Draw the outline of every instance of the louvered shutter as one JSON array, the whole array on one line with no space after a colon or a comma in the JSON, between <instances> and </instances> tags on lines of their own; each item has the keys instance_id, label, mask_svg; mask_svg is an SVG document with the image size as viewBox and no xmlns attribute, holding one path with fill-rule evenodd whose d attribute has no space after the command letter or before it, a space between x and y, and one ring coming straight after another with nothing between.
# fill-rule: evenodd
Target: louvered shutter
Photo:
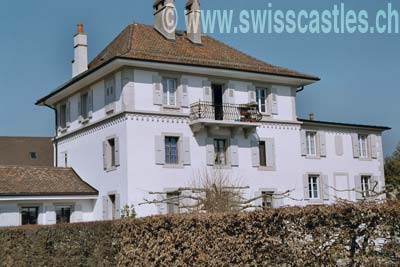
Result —
<instances>
[{"instance_id":1,"label":"louvered shutter","mask_svg":"<svg viewBox=\"0 0 400 267\"><path fill-rule=\"evenodd\" d=\"M69 101L67 101L66 106L66 123L67 127L69 127L71 122L71 102Z\"/></svg>"},{"instance_id":2,"label":"louvered shutter","mask_svg":"<svg viewBox=\"0 0 400 267\"><path fill-rule=\"evenodd\" d=\"M230 104L235 104L235 83L233 82L229 82L228 85L226 96L226 102Z\"/></svg>"},{"instance_id":3,"label":"louvered shutter","mask_svg":"<svg viewBox=\"0 0 400 267\"><path fill-rule=\"evenodd\" d=\"M376 159L377 159L378 155L377 148L377 136L373 134L371 135L368 136L368 137L371 149L371 158Z\"/></svg>"},{"instance_id":4,"label":"louvered shutter","mask_svg":"<svg viewBox=\"0 0 400 267\"><path fill-rule=\"evenodd\" d=\"M163 96L162 87L162 77L158 75L155 75L152 77L153 81L153 104L156 105L162 105L162 94Z\"/></svg>"},{"instance_id":5,"label":"louvered shutter","mask_svg":"<svg viewBox=\"0 0 400 267\"><path fill-rule=\"evenodd\" d=\"M184 107L189 107L189 101L188 84L188 80L185 78L184 78L182 79L181 80L182 93L181 98L182 98L181 102L181 106Z\"/></svg>"},{"instance_id":6,"label":"louvered shutter","mask_svg":"<svg viewBox=\"0 0 400 267\"><path fill-rule=\"evenodd\" d=\"M103 169L106 170L108 169L108 152L107 154L108 150L108 143L109 142L105 141L103 143Z\"/></svg>"},{"instance_id":7,"label":"louvered shutter","mask_svg":"<svg viewBox=\"0 0 400 267\"><path fill-rule=\"evenodd\" d=\"M238 140L234 138L232 138L231 141L231 148L230 146L231 154L231 166L238 167L239 165L239 157L238 144Z\"/></svg>"},{"instance_id":8,"label":"louvered shutter","mask_svg":"<svg viewBox=\"0 0 400 267\"><path fill-rule=\"evenodd\" d=\"M87 106L88 104L88 117L91 118L93 117L93 90L89 90L88 95L88 101Z\"/></svg>"},{"instance_id":9,"label":"louvered shutter","mask_svg":"<svg viewBox=\"0 0 400 267\"><path fill-rule=\"evenodd\" d=\"M119 137L115 137L114 139L115 145L114 143L115 147L115 164L117 167L120 166L120 146Z\"/></svg>"},{"instance_id":10,"label":"louvered shutter","mask_svg":"<svg viewBox=\"0 0 400 267\"><path fill-rule=\"evenodd\" d=\"M160 165L164 165L165 163L165 142L163 138L163 136L156 136L155 139L155 158L156 164Z\"/></svg>"},{"instance_id":11,"label":"louvered shutter","mask_svg":"<svg viewBox=\"0 0 400 267\"><path fill-rule=\"evenodd\" d=\"M319 149L320 155L321 157L325 157L327 156L326 145L326 133L324 132L318 132L319 145Z\"/></svg>"},{"instance_id":12,"label":"louvered shutter","mask_svg":"<svg viewBox=\"0 0 400 267\"><path fill-rule=\"evenodd\" d=\"M266 155L267 167L276 168L276 159L275 141L273 138L270 138L266 139Z\"/></svg>"},{"instance_id":13,"label":"louvered shutter","mask_svg":"<svg viewBox=\"0 0 400 267\"><path fill-rule=\"evenodd\" d=\"M116 194L115 197L115 213L116 219L120 219L121 217L121 198L120 194Z\"/></svg>"},{"instance_id":14,"label":"louvered shutter","mask_svg":"<svg viewBox=\"0 0 400 267\"><path fill-rule=\"evenodd\" d=\"M256 101L256 87L252 84L250 85L248 85L248 91L249 99L249 103L256 103L257 99Z\"/></svg>"},{"instance_id":15,"label":"louvered shutter","mask_svg":"<svg viewBox=\"0 0 400 267\"><path fill-rule=\"evenodd\" d=\"M306 132L305 130L301 130L300 133L301 149L301 155L303 156L307 156L308 152L307 154L307 145L306 136Z\"/></svg>"},{"instance_id":16,"label":"louvered shutter","mask_svg":"<svg viewBox=\"0 0 400 267\"><path fill-rule=\"evenodd\" d=\"M278 113L278 103L277 90L278 92L277 88L272 88L271 91L271 110L272 114L277 115Z\"/></svg>"},{"instance_id":17,"label":"louvered shutter","mask_svg":"<svg viewBox=\"0 0 400 267\"><path fill-rule=\"evenodd\" d=\"M215 162L215 156L214 145L213 141L214 142L213 138L207 138L206 151L206 161L208 166L214 166Z\"/></svg>"},{"instance_id":18,"label":"louvered shutter","mask_svg":"<svg viewBox=\"0 0 400 267\"><path fill-rule=\"evenodd\" d=\"M189 165L191 164L191 160L190 143L190 138L188 137L184 137L183 140L183 164L185 165Z\"/></svg>"},{"instance_id":19,"label":"louvered shutter","mask_svg":"<svg viewBox=\"0 0 400 267\"><path fill-rule=\"evenodd\" d=\"M353 134L351 135L352 139L353 156L355 158L359 158L360 156L360 148L359 143L358 134Z\"/></svg>"},{"instance_id":20,"label":"louvered shutter","mask_svg":"<svg viewBox=\"0 0 400 267\"><path fill-rule=\"evenodd\" d=\"M309 179L308 175L304 174L306 175L303 175L303 188L304 200L308 200L310 199L309 192Z\"/></svg>"},{"instance_id":21,"label":"louvered shutter","mask_svg":"<svg viewBox=\"0 0 400 267\"><path fill-rule=\"evenodd\" d=\"M339 156L343 156L344 152L343 154L343 137L339 135L336 135L335 138L335 147L336 155Z\"/></svg>"},{"instance_id":22,"label":"louvered shutter","mask_svg":"<svg viewBox=\"0 0 400 267\"><path fill-rule=\"evenodd\" d=\"M356 200L363 200L362 191L361 181L361 177L360 175L356 175L354 178L355 190Z\"/></svg>"},{"instance_id":23,"label":"louvered shutter","mask_svg":"<svg viewBox=\"0 0 400 267\"><path fill-rule=\"evenodd\" d=\"M78 116L81 117L82 113L82 104L81 99L83 98L79 97L79 99L77 103L78 112Z\"/></svg>"},{"instance_id":24,"label":"louvered shutter","mask_svg":"<svg viewBox=\"0 0 400 267\"><path fill-rule=\"evenodd\" d=\"M321 178L322 178L321 189L322 199L328 201L330 200L329 187L329 179L327 175L322 175Z\"/></svg>"},{"instance_id":25,"label":"louvered shutter","mask_svg":"<svg viewBox=\"0 0 400 267\"><path fill-rule=\"evenodd\" d=\"M204 80L203 83L203 101L208 102L212 102L211 82L208 80Z\"/></svg>"},{"instance_id":26,"label":"louvered shutter","mask_svg":"<svg viewBox=\"0 0 400 267\"><path fill-rule=\"evenodd\" d=\"M260 167L260 162L259 145L259 140L257 138L253 137L251 141L251 150L252 166L255 167Z\"/></svg>"},{"instance_id":27,"label":"louvered shutter","mask_svg":"<svg viewBox=\"0 0 400 267\"><path fill-rule=\"evenodd\" d=\"M103 196L102 200L103 216L103 220L109 220L109 197L107 196Z\"/></svg>"}]
</instances>

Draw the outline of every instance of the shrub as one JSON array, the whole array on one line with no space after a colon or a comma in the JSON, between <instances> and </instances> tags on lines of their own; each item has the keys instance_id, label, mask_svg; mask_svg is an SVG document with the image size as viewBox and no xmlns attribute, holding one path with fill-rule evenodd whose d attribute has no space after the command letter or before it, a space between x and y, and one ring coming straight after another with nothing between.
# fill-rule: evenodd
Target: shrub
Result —
<instances>
[{"instance_id":1,"label":"shrub","mask_svg":"<svg viewBox=\"0 0 400 267\"><path fill-rule=\"evenodd\" d=\"M200 214L150 217L141 219L126 219L118 221L41 227L25 227L4 229L0 230L0 265L7 266L230 266L369 266L398 266L400 262L400 206L398 201L382 204L339 204L335 206L318 206L302 208L296 207L265 211L224 214Z\"/></svg>"}]
</instances>

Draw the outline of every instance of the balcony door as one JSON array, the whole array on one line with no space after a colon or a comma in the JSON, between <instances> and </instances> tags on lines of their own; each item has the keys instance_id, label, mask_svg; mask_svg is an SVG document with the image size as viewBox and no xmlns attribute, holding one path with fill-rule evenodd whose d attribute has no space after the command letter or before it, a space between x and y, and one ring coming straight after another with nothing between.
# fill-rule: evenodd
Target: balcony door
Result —
<instances>
[{"instance_id":1,"label":"balcony door","mask_svg":"<svg viewBox=\"0 0 400 267\"><path fill-rule=\"evenodd\" d=\"M212 85L213 97L213 103L215 118L215 120L223 120L224 116L223 103L223 96L224 90L222 85L218 84L214 84Z\"/></svg>"}]
</instances>

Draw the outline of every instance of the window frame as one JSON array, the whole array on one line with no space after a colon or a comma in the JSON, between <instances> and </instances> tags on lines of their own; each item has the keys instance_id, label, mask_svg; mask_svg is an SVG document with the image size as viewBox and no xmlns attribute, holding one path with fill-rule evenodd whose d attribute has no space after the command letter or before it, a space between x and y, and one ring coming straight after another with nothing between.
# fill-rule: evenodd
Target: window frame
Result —
<instances>
[{"instance_id":1,"label":"window frame","mask_svg":"<svg viewBox=\"0 0 400 267\"><path fill-rule=\"evenodd\" d=\"M225 167L229 166L228 152L229 148L229 142L227 138L213 138L214 156L214 166L219 167ZM219 154L221 153L216 150L220 147L216 147L216 143L219 144L222 140L224 143L223 153L224 155L224 163L219 163L217 162Z\"/></svg>"},{"instance_id":2,"label":"window frame","mask_svg":"<svg viewBox=\"0 0 400 267\"><path fill-rule=\"evenodd\" d=\"M104 82L105 94L105 104L106 106L112 104L116 99L116 80L114 75L110 75L112 76L107 77ZM112 94L110 94L110 88L112 88Z\"/></svg>"},{"instance_id":3,"label":"window frame","mask_svg":"<svg viewBox=\"0 0 400 267\"><path fill-rule=\"evenodd\" d=\"M260 140L259 143L259 164L260 168L265 168L269 167L267 161L267 142L264 140ZM263 145L262 144L263 142ZM263 150L262 148L263 147Z\"/></svg>"},{"instance_id":4,"label":"window frame","mask_svg":"<svg viewBox=\"0 0 400 267\"><path fill-rule=\"evenodd\" d=\"M179 85L178 78L174 77L167 76L163 76L161 81L162 91L162 105L165 107L170 107L175 108L179 107L178 102L178 91ZM175 85L174 91L173 94L174 103L172 105L171 100L171 94L170 81L174 81ZM167 88L165 88L165 85L167 85Z\"/></svg>"},{"instance_id":5,"label":"window frame","mask_svg":"<svg viewBox=\"0 0 400 267\"><path fill-rule=\"evenodd\" d=\"M180 198L182 194L181 192L175 191L173 192L167 192L166 195L166 199L167 203L166 204L166 208L167 214L173 215L174 214L179 214L181 211L179 205L180 207ZM171 202L168 200L173 199Z\"/></svg>"},{"instance_id":6,"label":"window frame","mask_svg":"<svg viewBox=\"0 0 400 267\"><path fill-rule=\"evenodd\" d=\"M320 200L321 198L321 194L320 190L321 190L320 186L321 180L320 182L321 176L322 175L313 174L309 174L308 177L308 195L310 200ZM315 178L315 182L314 180ZM316 196L315 194L316 192Z\"/></svg>"},{"instance_id":7,"label":"window frame","mask_svg":"<svg viewBox=\"0 0 400 267\"><path fill-rule=\"evenodd\" d=\"M24 206L20 206L19 210L20 216L21 225L39 225L40 207L39 205L22 205ZM23 210L26 209L35 209L36 211L36 223L24 223L23 214Z\"/></svg>"},{"instance_id":8,"label":"window frame","mask_svg":"<svg viewBox=\"0 0 400 267\"><path fill-rule=\"evenodd\" d=\"M360 151L359 155L360 159L369 159L370 157L370 148L369 139L369 135L365 134L360 134L358 135L358 139L359 151Z\"/></svg>"},{"instance_id":9,"label":"window frame","mask_svg":"<svg viewBox=\"0 0 400 267\"><path fill-rule=\"evenodd\" d=\"M268 102L269 92L269 88L265 87L257 86L256 89L256 98L257 108L259 112L263 114L267 114L268 112ZM264 94L264 103L261 102L262 100L261 96L260 98L261 92L265 93ZM262 107L264 104L264 112L262 108Z\"/></svg>"},{"instance_id":10,"label":"window frame","mask_svg":"<svg viewBox=\"0 0 400 267\"><path fill-rule=\"evenodd\" d=\"M110 163L110 168L112 168L112 169L117 167L116 164L116 142L115 137L112 137L107 139L109 149L108 153L109 151L110 159L109 157Z\"/></svg>"},{"instance_id":11,"label":"window frame","mask_svg":"<svg viewBox=\"0 0 400 267\"><path fill-rule=\"evenodd\" d=\"M318 133L315 131L307 131L305 132L306 136L306 141L307 157L314 157L314 158L319 156L318 143ZM312 150L312 142L314 146ZM315 151L312 151L313 150Z\"/></svg>"},{"instance_id":12,"label":"window frame","mask_svg":"<svg viewBox=\"0 0 400 267\"><path fill-rule=\"evenodd\" d=\"M64 103L59 104L59 127L62 129L66 129L67 127L67 102L62 102Z\"/></svg>"},{"instance_id":13,"label":"window frame","mask_svg":"<svg viewBox=\"0 0 400 267\"><path fill-rule=\"evenodd\" d=\"M274 191L261 191L261 206L263 210L273 209L274 207L274 197L273 197L275 193ZM266 201L267 196L268 197L270 197L270 201ZM270 206L267 206L266 203L270 203Z\"/></svg>"},{"instance_id":14,"label":"window frame","mask_svg":"<svg viewBox=\"0 0 400 267\"><path fill-rule=\"evenodd\" d=\"M30 157L30 159L33 160L37 160L38 158L38 153L34 151L30 152L29 151Z\"/></svg>"},{"instance_id":15,"label":"window frame","mask_svg":"<svg viewBox=\"0 0 400 267\"><path fill-rule=\"evenodd\" d=\"M90 113L89 106L89 91L85 91L87 92L83 92L80 96L80 114L79 114L84 120L89 118L89 111Z\"/></svg>"},{"instance_id":16,"label":"window frame","mask_svg":"<svg viewBox=\"0 0 400 267\"><path fill-rule=\"evenodd\" d=\"M56 224L58 224L71 223L71 219L73 212L73 207L70 205L55 205L54 210L55 210L56 218ZM58 220L58 216L57 212L59 208L63 209L67 209L65 208L69 209L69 219L68 217L67 221L60 221Z\"/></svg>"},{"instance_id":17,"label":"window frame","mask_svg":"<svg viewBox=\"0 0 400 267\"><path fill-rule=\"evenodd\" d=\"M181 137L176 135L164 135L163 137L164 141L165 159L164 158L165 165L172 165L177 166L175 165L180 165L181 161L181 148L180 144L181 140ZM176 139L176 148L175 146L176 153L175 158L176 156L176 162L172 162L171 159L172 155L170 152L169 158L170 156L170 160L168 160L167 149L167 139L173 140L171 139ZM172 148L170 144L169 149L171 152L172 150Z\"/></svg>"},{"instance_id":18,"label":"window frame","mask_svg":"<svg viewBox=\"0 0 400 267\"><path fill-rule=\"evenodd\" d=\"M372 188L372 176L370 175L362 175L360 176L361 182L360 180L361 188L361 194L363 198L368 198L371 196Z\"/></svg>"}]
</instances>

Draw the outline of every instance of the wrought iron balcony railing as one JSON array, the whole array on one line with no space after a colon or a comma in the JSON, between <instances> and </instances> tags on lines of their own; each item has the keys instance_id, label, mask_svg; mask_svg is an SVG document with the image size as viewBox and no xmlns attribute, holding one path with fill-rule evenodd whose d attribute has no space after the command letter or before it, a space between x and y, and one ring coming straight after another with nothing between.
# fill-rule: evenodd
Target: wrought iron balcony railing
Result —
<instances>
[{"instance_id":1,"label":"wrought iron balcony railing","mask_svg":"<svg viewBox=\"0 0 400 267\"><path fill-rule=\"evenodd\" d=\"M224 121L245 122L249 123L253 123L261 121L263 117L261 113L258 110L257 104L242 104L238 105L234 104L224 104L220 105L209 102L201 102L201 101L191 105L190 110L190 119L193 121L203 119L209 120Z\"/></svg>"}]
</instances>

